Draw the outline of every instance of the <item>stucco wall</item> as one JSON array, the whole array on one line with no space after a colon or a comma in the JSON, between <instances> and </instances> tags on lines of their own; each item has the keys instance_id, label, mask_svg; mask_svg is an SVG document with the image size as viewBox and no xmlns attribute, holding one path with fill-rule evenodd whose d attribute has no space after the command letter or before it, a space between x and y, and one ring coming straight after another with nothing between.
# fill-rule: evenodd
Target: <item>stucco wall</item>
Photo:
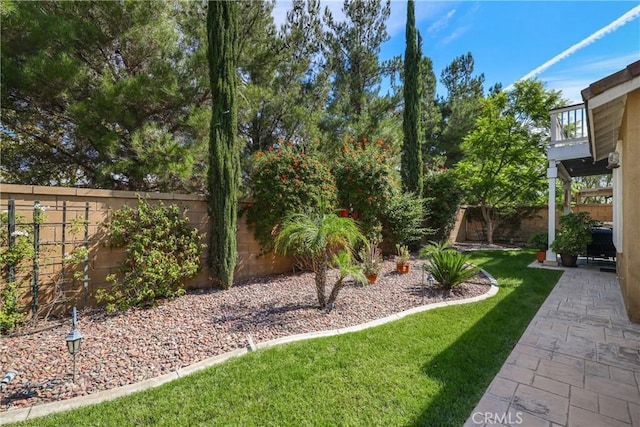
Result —
<instances>
[{"instance_id":1,"label":"stucco wall","mask_svg":"<svg viewBox=\"0 0 640 427\"><path fill-rule=\"evenodd\" d=\"M625 112L619 134L619 138L622 142L622 196L623 233L622 252L618 254L618 274L625 303L629 317L633 322L640 322L640 198L637 193L640 188L640 119L640 90L635 90L627 95Z\"/></svg>"},{"instance_id":2,"label":"stucco wall","mask_svg":"<svg viewBox=\"0 0 640 427\"><path fill-rule=\"evenodd\" d=\"M16 204L16 213L31 221L34 201L39 201L41 205L47 206L45 224L41 226L40 241L61 241L63 202L67 207L67 223L76 218L85 219L85 204L89 202L89 283L86 292L88 305L95 305L95 293L97 289L108 286L107 275L118 272L118 267L124 256L124 249L108 247L102 225L112 212L126 205L135 207L139 193L132 192L73 188L32 186L0 184L0 209L7 210L8 199L14 199ZM260 247L249 230L244 217L239 217L237 234L238 260L235 275L236 281L286 272L291 270L292 266L289 258L277 256L273 254L259 256ZM209 226L206 201L204 196L162 193L140 193L141 197L146 198L152 203L177 204L186 208L185 214L189 219L191 225L204 233L208 232ZM43 246L43 254L40 269L41 286L42 292L39 296L39 304L44 306L51 297L51 286L46 285L60 278L62 249L59 245ZM188 281L187 289L210 288L206 265L206 249L201 256L202 270L197 277ZM81 282L77 281L71 290L67 286L66 293L74 299L74 303L80 307L84 306L85 292ZM66 240L75 239L81 241L84 237L84 231L73 236L67 227ZM23 277L23 282L28 282L24 290L29 294L28 277ZM65 253L70 253L73 249L73 245L67 244ZM240 208L248 202L240 201ZM208 241L205 236L204 243Z\"/></svg>"}]
</instances>

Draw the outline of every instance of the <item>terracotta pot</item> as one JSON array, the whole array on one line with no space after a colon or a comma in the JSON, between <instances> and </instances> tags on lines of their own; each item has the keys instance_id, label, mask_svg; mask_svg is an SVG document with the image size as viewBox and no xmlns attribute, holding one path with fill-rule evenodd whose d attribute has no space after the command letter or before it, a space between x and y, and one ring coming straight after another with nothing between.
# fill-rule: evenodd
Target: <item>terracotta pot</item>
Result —
<instances>
[{"instance_id":1,"label":"terracotta pot","mask_svg":"<svg viewBox=\"0 0 640 427\"><path fill-rule=\"evenodd\" d=\"M403 274L409 273L410 269L410 264L396 264L397 270L398 273Z\"/></svg>"},{"instance_id":2,"label":"terracotta pot","mask_svg":"<svg viewBox=\"0 0 640 427\"><path fill-rule=\"evenodd\" d=\"M577 267L577 261L578 255L561 254L560 253L562 267L563 266L568 267Z\"/></svg>"},{"instance_id":3,"label":"terracotta pot","mask_svg":"<svg viewBox=\"0 0 640 427\"><path fill-rule=\"evenodd\" d=\"M376 274L371 274L366 276L369 283L369 284L373 284L376 283L378 275Z\"/></svg>"},{"instance_id":4,"label":"terracotta pot","mask_svg":"<svg viewBox=\"0 0 640 427\"><path fill-rule=\"evenodd\" d=\"M545 261L546 257L546 251L538 251L536 254L536 258L539 263L543 263Z\"/></svg>"}]
</instances>

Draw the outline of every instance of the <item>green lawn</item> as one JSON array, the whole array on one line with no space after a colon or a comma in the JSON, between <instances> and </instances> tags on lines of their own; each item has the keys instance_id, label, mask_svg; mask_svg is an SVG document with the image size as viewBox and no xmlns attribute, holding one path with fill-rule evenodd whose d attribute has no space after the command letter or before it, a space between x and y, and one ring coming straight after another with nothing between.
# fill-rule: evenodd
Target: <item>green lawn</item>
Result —
<instances>
[{"instance_id":1,"label":"green lawn","mask_svg":"<svg viewBox=\"0 0 640 427\"><path fill-rule=\"evenodd\" d=\"M532 251L486 251L472 254L472 261L495 276L501 287L497 296L478 303L447 307L421 313L375 328L355 333L294 343L252 353L145 392L73 411L33 420L25 425L50 426L104 425L121 426L161 425L176 426L216 425L244 426L461 426L469 415L535 313L559 278L562 272L525 268L534 258Z\"/></svg>"}]
</instances>

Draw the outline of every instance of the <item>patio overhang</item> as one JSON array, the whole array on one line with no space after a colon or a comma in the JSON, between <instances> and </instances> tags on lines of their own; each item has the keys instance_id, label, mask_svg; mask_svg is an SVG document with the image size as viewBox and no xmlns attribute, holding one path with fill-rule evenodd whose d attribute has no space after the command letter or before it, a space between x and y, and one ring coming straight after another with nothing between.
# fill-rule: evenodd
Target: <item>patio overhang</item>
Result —
<instances>
[{"instance_id":1,"label":"patio overhang","mask_svg":"<svg viewBox=\"0 0 640 427\"><path fill-rule=\"evenodd\" d=\"M628 93L640 88L640 61L636 61L620 71L602 79L592 84L581 92L585 105L590 150L592 159L597 163L602 160L606 163L608 155L615 150L618 138L618 132L621 125Z\"/></svg>"}]
</instances>

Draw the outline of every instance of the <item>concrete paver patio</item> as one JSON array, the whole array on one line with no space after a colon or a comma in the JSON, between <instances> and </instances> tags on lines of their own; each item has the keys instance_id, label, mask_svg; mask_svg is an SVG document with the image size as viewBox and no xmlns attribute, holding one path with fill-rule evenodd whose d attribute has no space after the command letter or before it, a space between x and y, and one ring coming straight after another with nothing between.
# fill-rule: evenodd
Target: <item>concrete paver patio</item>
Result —
<instances>
[{"instance_id":1,"label":"concrete paver patio","mask_svg":"<svg viewBox=\"0 0 640 427\"><path fill-rule=\"evenodd\" d=\"M629 426L640 427L640 324L631 323L626 315L616 274L582 266L567 269L526 330L503 366L466 422L464 426L494 426L499 425L550 426Z\"/></svg>"}]
</instances>

